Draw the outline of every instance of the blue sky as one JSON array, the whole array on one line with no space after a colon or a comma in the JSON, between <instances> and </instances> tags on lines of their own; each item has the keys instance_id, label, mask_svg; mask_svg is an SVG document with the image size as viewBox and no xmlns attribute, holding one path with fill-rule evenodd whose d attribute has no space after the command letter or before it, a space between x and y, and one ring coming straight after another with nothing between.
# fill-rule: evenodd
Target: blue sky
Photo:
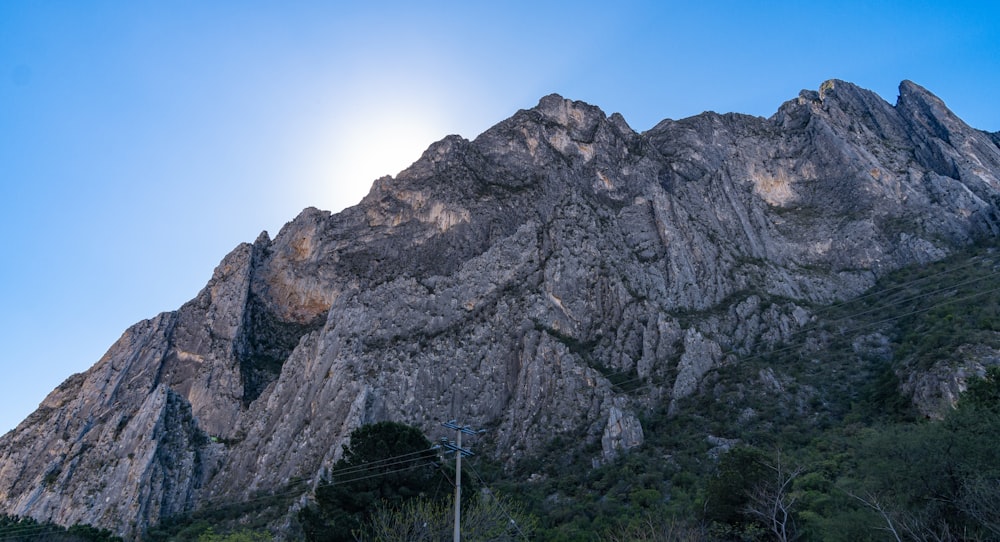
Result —
<instances>
[{"instance_id":1,"label":"blue sky","mask_svg":"<svg viewBox=\"0 0 1000 542\"><path fill-rule=\"evenodd\" d=\"M1000 3L947 1L735 2L472 2L194 1L134 2L8 0L0 3L0 221L5 236L0 265L0 433L12 428L67 376L90 367L130 324L176 308L196 295L226 252L266 230L273 235L307 205L335 211L359 202L375 178L402 170L432 142L454 132L470 138L552 91L622 113L635 130L646 130L663 118L682 118L708 110L770 116L783 102L829 78L845 79L875 91L894 104L900 80L910 79L934 92L973 127L1000 131Z\"/></svg>"}]
</instances>

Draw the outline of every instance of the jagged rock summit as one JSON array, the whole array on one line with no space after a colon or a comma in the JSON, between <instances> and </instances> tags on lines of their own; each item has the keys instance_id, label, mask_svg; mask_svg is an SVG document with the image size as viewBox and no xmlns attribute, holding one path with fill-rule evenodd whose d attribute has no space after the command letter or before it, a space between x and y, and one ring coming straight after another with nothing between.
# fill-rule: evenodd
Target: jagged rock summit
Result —
<instances>
[{"instance_id":1,"label":"jagged rock summit","mask_svg":"<svg viewBox=\"0 0 1000 542\"><path fill-rule=\"evenodd\" d=\"M846 81L826 81L818 91L804 91L769 118L708 113L634 132L621 116L551 94L470 141L453 135L434 144L399 176L379 178L362 202L337 214L307 208L276 235L238 246L222 260L204 290L179 309L133 325L89 371L67 378L23 423L0 439L0 512L68 523L91 523L132 538L161 518L304 479L315 482L338 457L349 431L369 421L392 420L418 425L432 438L444 434L438 423L454 418L491 430L482 445L496 461L513 466L560 436L600 463L644 442L638 411L662 403L676 411L712 369L785 339L810 321L812 306L855 297L887 272L912 263L933 261L999 231L1000 155L997 136L970 128L920 85L904 80L896 106Z\"/></svg>"}]
</instances>

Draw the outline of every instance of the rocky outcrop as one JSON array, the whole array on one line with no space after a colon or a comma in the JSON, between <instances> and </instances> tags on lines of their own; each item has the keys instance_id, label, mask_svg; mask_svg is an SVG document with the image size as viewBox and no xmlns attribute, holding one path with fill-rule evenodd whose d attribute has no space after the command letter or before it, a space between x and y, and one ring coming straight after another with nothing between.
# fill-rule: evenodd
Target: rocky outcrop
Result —
<instances>
[{"instance_id":1,"label":"rocky outcrop","mask_svg":"<svg viewBox=\"0 0 1000 542\"><path fill-rule=\"evenodd\" d=\"M1000 155L996 135L970 129L926 89L903 81L896 106L845 81L827 81L816 91L804 91L769 119L712 112L634 132L621 117L552 94L470 141L452 135L436 143L399 176L379 178L361 204L334 215L308 208L273 237L263 235L226 256L201 294L178 310L134 325L90 371L67 380L20 426L0 439L0 512L100 525L131 537L161 517L198 508L215 499L236 500L301 479L316 480L336 460L348 432L367 421L392 420L419 425L433 438L445 434L439 423L451 419L491 429L484 446L495 459L511 467L557 438L593 452L596 464L644 442L638 412L696 393L705 373L746 353L781 342L811 321L810 307L853 297L901 265L936 260L999 229Z\"/></svg>"},{"instance_id":2,"label":"rocky outcrop","mask_svg":"<svg viewBox=\"0 0 1000 542\"><path fill-rule=\"evenodd\" d=\"M927 369L905 371L905 379L901 384L901 390L904 395L912 398L912 403L919 413L928 418L939 419L957 403L960 394L966 391L970 378L984 378L987 367L1000 365L1000 351L983 344L967 344L958 348L951 357L940 359Z\"/></svg>"}]
</instances>

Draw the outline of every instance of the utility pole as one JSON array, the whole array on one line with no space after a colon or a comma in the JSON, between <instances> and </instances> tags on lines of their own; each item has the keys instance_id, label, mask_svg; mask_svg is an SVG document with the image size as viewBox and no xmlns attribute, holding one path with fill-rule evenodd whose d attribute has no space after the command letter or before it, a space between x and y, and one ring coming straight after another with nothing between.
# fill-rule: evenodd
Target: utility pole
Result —
<instances>
[{"instance_id":1,"label":"utility pole","mask_svg":"<svg viewBox=\"0 0 1000 542\"><path fill-rule=\"evenodd\" d=\"M470 456L475 454L471 451L462 447L462 434L477 435L485 432L485 430L474 430L468 426L459 425L456 420L452 420L441 424L445 427L456 430L457 434L455 443L449 442L446 438L442 438L442 446L448 450L456 452L456 471L454 512L454 542L460 542L460 522L461 514L460 510L461 502L461 460L463 456Z\"/></svg>"}]
</instances>

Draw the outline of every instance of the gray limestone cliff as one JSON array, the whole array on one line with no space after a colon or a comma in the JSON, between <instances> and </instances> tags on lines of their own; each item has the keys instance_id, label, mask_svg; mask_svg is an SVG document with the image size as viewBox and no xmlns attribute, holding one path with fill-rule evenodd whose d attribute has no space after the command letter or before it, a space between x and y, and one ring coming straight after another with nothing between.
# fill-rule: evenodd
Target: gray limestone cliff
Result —
<instances>
[{"instance_id":1,"label":"gray limestone cliff","mask_svg":"<svg viewBox=\"0 0 1000 542\"><path fill-rule=\"evenodd\" d=\"M809 307L855 297L888 272L910 264L937 260L1000 229L1000 150L997 135L969 128L927 90L905 80L895 105L848 82L830 81L787 102L770 118L708 113L634 132L621 116L551 94L470 141L454 135L437 142L399 176L379 178L362 202L337 214L307 208L272 239L266 234L226 255L202 292L179 309L133 325L88 372L67 378L19 427L0 438L0 511L64 523L87 522L132 537L165 516L188 512L220 499L237 500L302 479L316 481L336 459L349 432L363 423L392 419L422 427L432 439L445 434L439 423L452 418L489 430L487 450L501 464L514 465L558 437L593 452L597 464L644 442L638 413L654 404L672 405L697 391L705 373L746 353L783 342L812 319Z\"/></svg>"}]
</instances>

